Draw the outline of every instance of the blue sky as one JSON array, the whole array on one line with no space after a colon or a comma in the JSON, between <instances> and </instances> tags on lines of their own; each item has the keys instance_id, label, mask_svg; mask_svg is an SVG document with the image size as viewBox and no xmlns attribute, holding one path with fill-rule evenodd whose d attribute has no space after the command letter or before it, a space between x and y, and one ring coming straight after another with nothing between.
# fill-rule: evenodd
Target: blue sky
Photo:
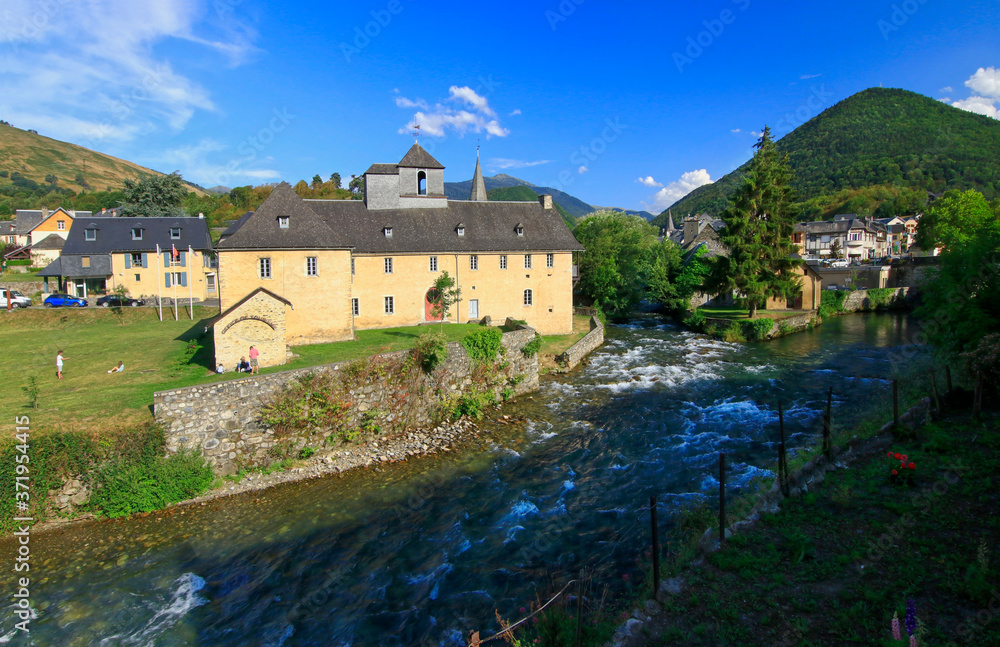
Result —
<instances>
[{"instance_id":1,"label":"blue sky","mask_svg":"<svg viewBox=\"0 0 1000 647\"><path fill-rule=\"evenodd\" d=\"M504 172L537 184L558 187L594 205L649 209L657 213L694 187L719 178L749 158L756 135L766 122L779 136L842 99L871 86L900 87L995 117L1000 100L1000 4L994 0L797 3L731 0L691 3L561 1L490 3L422 3L411 0L381 0L346 3L279 3L260 0L91 0L6 0L0 14L0 119L166 172L177 170L198 184L234 186L341 174L346 179L376 162L397 162L412 143L411 126L421 123L421 143L446 166L446 181L471 178L478 143L487 175Z\"/></svg>"}]
</instances>

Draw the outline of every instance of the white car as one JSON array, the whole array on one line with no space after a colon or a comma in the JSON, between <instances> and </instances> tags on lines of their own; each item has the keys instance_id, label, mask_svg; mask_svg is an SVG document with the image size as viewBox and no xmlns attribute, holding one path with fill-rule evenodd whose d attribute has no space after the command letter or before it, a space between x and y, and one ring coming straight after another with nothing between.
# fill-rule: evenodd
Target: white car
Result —
<instances>
[{"instance_id":1,"label":"white car","mask_svg":"<svg viewBox=\"0 0 1000 647\"><path fill-rule=\"evenodd\" d=\"M831 262L830 265L831 268L847 268L849 265L849 261L845 259L838 259Z\"/></svg>"},{"instance_id":2,"label":"white car","mask_svg":"<svg viewBox=\"0 0 1000 647\"><path fill-rule=\"evenodd\" d=\"M25 308L32 305L32 301L30 298L26 297L16 290L11 290L10 297L11 305L16 308ZM8 300L8 292L7 288L0 288L0 308L6 309Z\"/></svg>"}]
</instances>

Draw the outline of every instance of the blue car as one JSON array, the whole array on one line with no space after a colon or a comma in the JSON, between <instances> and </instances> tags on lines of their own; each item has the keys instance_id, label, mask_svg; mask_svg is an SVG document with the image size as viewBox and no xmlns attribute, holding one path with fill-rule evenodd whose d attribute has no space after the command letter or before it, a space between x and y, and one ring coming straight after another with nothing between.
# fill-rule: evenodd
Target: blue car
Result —
<instances>
[{"instance_id":1,"label":"blue car","mask_svg":"<svg viewBox=\"0 0 1000 647\"><path fill-rule=\"evenodd\" d=\"M48 308L66 306L86 307L88 304L86 299L76 297L66 294L52 294L44 300L44 307Z\"/></svg>"}]
</instances>

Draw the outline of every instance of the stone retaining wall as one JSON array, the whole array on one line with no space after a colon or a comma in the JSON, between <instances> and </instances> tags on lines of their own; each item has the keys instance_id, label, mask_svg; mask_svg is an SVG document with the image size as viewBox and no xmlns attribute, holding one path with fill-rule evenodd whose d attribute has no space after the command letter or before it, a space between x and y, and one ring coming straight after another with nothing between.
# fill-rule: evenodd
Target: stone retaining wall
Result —
<instances>
[{"instance_id":1,"label":"stone retaining wall","mask_svg":"<svg viewBox=\"0 0 1000 647\"><path fill-rule=\"evenodd\" d=\"M817 311L803 311L802 313L776 320L774 320L771 329L766 336L772 338L794 332L798 332L807 329L816 319ZM752 321L747 318L740 319L718 318L706 318L704 326L714 325L720 335L733 322ZM781 332L782 325L787 329L785 334ZM766 316L760 318L771 318Z\"/></svg>"},{"instance_id":2,"label":"stone retaining wall","mask_svg":"<svg viewBox=\"0 0 1000 647\"><path fill-rule=\"evenodd\" d=\"M154 417L167 428L167 447L171 453L186 447L203 451L217 474L233 473L243 466L264 464L274 459L271 452L278 440L274 430L262 422L260 414L263 406L275 400L301 377L321 372L331 372L347 385L344 397L349 403L345 424L359 426L366 423L383 435L433 424L442 404L478 386L474 374L475 366L460 343L449 343L449 357L428 376L416 366L410 367L408 380L400 380L385 373L403 365L412 351L389 352L364 361L372 362L369 377L359 383L348 380L349 367L357 362L343 362L154 393ZM502 341L506 366L498 373L504 384L494 389L498 394L507 387L515 396L538 390L538 354L526 358L520 350L535 337L534 329L522 326L517 330L505 333ZM298 437L291 440L297 448L306 444L306 438Z\"/></svg>"},{"instance_id":3,"label":"stone retaining wall","mask_svg":"<svg viewBox=\"0 0 1000 647\"><path fill-rule=\"evenodd\" d=\"M591 315L590 320L590 332L561 354L556 357L556 362L560 365L562 373L571 370L577 366L582 360L586 356L604 343L604 327L595 315Z\"/></svg>"},{"instance_id":4,"label":"stone retaining wall","mask_svg":"<svg viewBox=\"0 0 1000 647\"><path fill-rule=\"evenodd\" d=\"M844 312L848 313L868 311L872 311L876 309L872 304L869 295L869 290L865 289L850 292L844 303ZM909 307L916 296L916 288L908 287L896 288L894 293L890 298L886 305L890 308L902 308Z\"/></svg>"}]
</instances>

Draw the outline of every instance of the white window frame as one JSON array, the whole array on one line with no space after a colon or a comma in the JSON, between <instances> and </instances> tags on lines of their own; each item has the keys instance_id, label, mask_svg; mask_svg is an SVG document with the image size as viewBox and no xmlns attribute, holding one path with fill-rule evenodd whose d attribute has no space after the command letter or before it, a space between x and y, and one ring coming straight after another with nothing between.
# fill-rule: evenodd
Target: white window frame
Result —
<instances>
[{"instance_id":1,"label":"white window frame","mask_svg":"<svg viewBox=\"0 0 1000 647\"><path fill-rule=\"evenodd\" d=\"M130 262L132 266L137 266L142 267L142 252L135 252L130 254ZM138 257L138 260L135 259Z\"/></svg>"},{"instance_id":2,"label":"white window frame","mask_svg":"<svg viewBox=\"0 0 1000 647\"><path fill-rule=\"evenodd\" d=\"M500 257L499 266L501 270L506 270L507 268L507 255L500 255Z\"/></svg>"},{"instance_id":3,"label":"white window frame","mask_svg":"<svg viewBox=\"0 0 1000 647\"><path fill-rule=\"evenodd\" d=\"M170 239L175 240L179 240L181 237L181 228L177 227L178 228L170 228L169 233ZM176 236L175 234L176 231Z\"/></svg>"},{"instance_id":4,"label":"white window frame","mask_svg":"<svg viewBox=\"0 0 1000 647\"><path fill-rule=\"evenodd\" d=\"M97 228L89 228L85 230L85 241L96 241L97 233Z\"/></svg>"},{"instance_id":5,"label":"white window frame","mask_svg":"<svg viewBox=\"0 0 1000 647\"><path fill-rule=\"evenodd\" d=\"M272 279L272 272L271 257L258 257L258 276L262 279Z\"/></svg>"},{"instance_id":6,"label":"white window frame","mask_svg":"<svg viewBox=\"0 0 1000 647\"><path fill-rule=\"evenodd\" d=\"M64 220L57 220L57 230L61 231L66 229Z\"/></svg>"},{"instance_id":7,"label":"white window frame","mask_svg":"<svg viewBox=\"0 0 1000 647\"><path fill-rule=\"evenodd\" d=\"M470 265L470 270L478 270L478 255L469 255Z\"/></svg>"},{"instance_id":8,"label":"white window frame","mask_svg":"<svg viewBox=\"0 0 1000 647\"><path fill-rule=\"evenodd\" d=\"M318 277L318 257L306 257L306 276L311 277Z\"/></svg>"},{"instance_id":9,"label":"white window frame","mask_svg":"<svg viewBox=\"0 0 1000 647\"><path fill-rule=\"evenodd\" d=\"M552 253L547 253L546 256L546 267L549 268L553 268L554 266L554 254Z\"/></svg>"},{"instance_id":10,"label":"white window frame","mask_svg":"<svg viewBox=\"0 0 1000 647\"><path fill-rule=\"evenodd\" d=\"M525 307L529 307L533 306L533 290L529 288L523 291L523 304Z\"/></svg>"},{"instance_id":11,"label":"white window frame","mask_svg":"<svg viewBox=\"0 0 1000 647\"><path fill-rule=\"evenodd\" d=\"M132 227L131 230L131 238L135 241L142 240L142 227ZM138 235L135 233L138 232Z\"/></svg>"},{"instance_id":12,"label":"white window frame","mask_svg":"<svg viewBox=\"0 0 1000 647\"><path fill-rule=\"evenodd\" d=\"M351 299L352 311L352 316L359 316L360 312L359 302L359 298L356 297Z\"/></svg>"},{"instance_id":13,"label":"white window frame","mask_svg":"<svg viewBox=\"0 0 1000 647\"><path fill-rule=\"evenodd\" d=\"M283 216L278 216L278 222L279 228L284 229L288 229L289 227L290 220L289 216L285 215Z\"/></svg>"},{"instance_id":14,"label":"white window frame","mask_svg":"<svg viewBox=\"0 0 1000 647\"><path fill-rule=\"evenodd\" d=\"M141 282L141 274L137 273L133 275L135 276L135 282Z\"/></svg>"},{"instance_id":15,"label":"white window frame","mask_svg":"<svg viewBox=\"0 0 1000 647\"><path fill-rule=\"evenodd\" d=\"M434 272L438 271L438 256L430 256L429 261L429 271Z\"/></svg>"},{"instance_id":16,"label":"white window frame","mask_svg":"<svg viewBox=\"0 0 1000 647\"><path fill-rule=\"evenodd\" d=\"M391 296L384 296L384 314L390 315L394 315L394 297L390 295Z\"/></svg>"},{"instance_id":17,"label":"white window frame","mask_svg":"<svg viewBox=\"0 0 1000 647\"><path fill-rule=\"evenodd\" d=\"M532 261L531 254L527 254L525 255L524 256L524 269L531 269L532 267Z\"/></svg>"},{"instance_id":18,"label":"white window frame","mask_svg":"<svg viewBox=\"0 0 1000 647\"><path fill-rule=\"evenodd\" d=\"M392 237L392 231L393 231L392 227L385 227L383 230L384 235L387 239Z\"/></svg>"},{"instance_id":19,"label":"white window frame","mask_svg":"<svg viewBox=\"0 0 1000 647\"><path fill-rule=\"evenodd\" d=\"M384 274L393 274L393 261L392 257L384 257Z\"/></svg>"},{"instance_id":20,"label":"white window frame","mask_svg":"<svg viewBox=\"0 0 1000 647\"><path fill-rule=\"evenodd\" d=\"M522 237L523 237L524 233L524 228L520 226L516 228L516 230L517 236Z\"/></svg>"},{"instance_id":21,"label":"white window frame","mask_svg":"<svg viewBox=\"0 0 1000 647\"><path fill-rule=\"evenodd\" d=\"M457 230L457 235L461 237L465 235L465 227L458 227Z\"/></svg>"}]
</instances>

